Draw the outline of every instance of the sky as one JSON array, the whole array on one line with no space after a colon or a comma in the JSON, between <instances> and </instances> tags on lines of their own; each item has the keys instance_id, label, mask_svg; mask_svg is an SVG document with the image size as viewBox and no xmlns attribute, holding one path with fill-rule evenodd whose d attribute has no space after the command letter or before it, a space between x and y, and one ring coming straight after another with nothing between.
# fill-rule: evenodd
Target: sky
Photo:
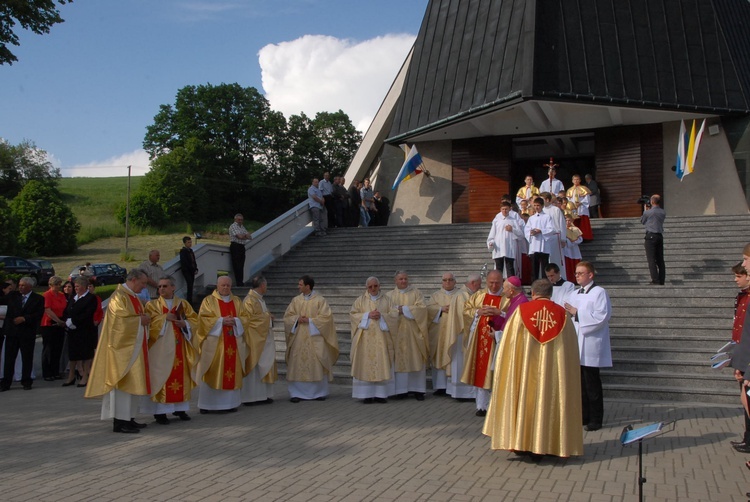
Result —
<instances>
[{"instance_id":1,"label":"sky","mask_svg":"<svg viewBox=\"0 0 750 502\"><path fill-rule=\"evenodd\" d=\"M9 48L20 59L12 65L0 65L0 137L14 145L28 139L47 152L50 160L66 176L104 177L127 175L127 165L132 165L132 175L141 175L148 171L148 155L141 149L145 132L162 104L173 104L178 89L190 85L233 83L256 88L268 99L272 108L286 115L344 110L358 129L365 132L416 38L428 0L77 0L58 7L65 22L52 27L49 34L37 35L15 26L21 45Z\"/></svg>"}]
</instances>

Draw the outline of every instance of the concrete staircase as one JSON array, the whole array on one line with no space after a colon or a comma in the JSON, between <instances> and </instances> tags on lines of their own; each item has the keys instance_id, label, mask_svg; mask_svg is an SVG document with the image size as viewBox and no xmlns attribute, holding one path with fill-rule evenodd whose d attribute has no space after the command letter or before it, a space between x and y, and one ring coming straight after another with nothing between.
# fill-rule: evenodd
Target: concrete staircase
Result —
<instances>
[{"instance_id":1,"label":"concrete staircase","mask_svg":"<svg viewBox=\"0 0 750 502\"><path fill-rule=\"evenodd\" d=\"M597 266L597 282L607 289L612 299L613 315L610 325L613 350L614 367L603 372L605 395L610 398L727 403L737 403L737 390L729 370L711 370L708 359L730 336L735 292L730 267L740 260L745 238L732 237L750 235L750 217L709 217L668 217L665 227L665 252L667 268L667 286L651 286L643 248L643 230L638 219L601 219L592 221L595 240L582 246L582 255ZM281 318L291 298L297 294L297 281L302 274L311 274L316 280L315 289L327 299L334 313L341 351L334 378L341 383L350 382L350 330L348 312L355 298L363 292L366 278L372 275L379 276L383 290L393 289L393 275L398 268L408 270L411 283L427 295L440 288L440 276L445 270L455 273L460 285L468 274L492 267L492 260L485 246L488 224L332 229L327 237L311 237L263 272L269 281L268 306L276 317L277 358L282 376L285 345Z\"/></svg>"}]
</instances>

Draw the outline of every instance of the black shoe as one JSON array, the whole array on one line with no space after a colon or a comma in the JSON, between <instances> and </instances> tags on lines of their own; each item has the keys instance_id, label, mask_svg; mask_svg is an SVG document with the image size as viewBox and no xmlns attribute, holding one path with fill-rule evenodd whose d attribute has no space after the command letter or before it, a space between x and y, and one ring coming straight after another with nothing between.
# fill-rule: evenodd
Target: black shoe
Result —
<instances>
[{"instance_id":1,"label":"black shoe","mask_svg":"<svg viewBox=\"0 0 750 502\"><path fill-rule=\"evenodd\" d=\"M325 401L326 399L326 397L324 396L320 396L322 397L315 398L315 400L320 401Z\"/></svg>"},{"instance_id":2,"label":"black shoe","mask_svg":"<svg viewBox=\"0 0 750 502\"><path fill-rule=\"evenodd\" d=\"M746 444L741 444L743 445L737 445L732 447L738 452L741 453L746 453L744 454L750 453L750 445Z\"/></svg>"},{"instance_id":3,"label":"black shoe","mask_svg":"<svg viewBox=\"0 0 750 502\"><path fill-rule=\"evenodd\" d=\"M66 387L74 385L76 382L76 380L71 380L73 381L67 381L62 384L62 387Z\"/></svg>"},{"instance_id":4,"label":"black shoe","mask_svg":"<svg viewBox=\"0 0 750 502\"><path fill-rule=\"evenodd\" d=\"M596 431L601 429L602 428L602 424L594 423L590 423L583 427L587 431Z\"/></svg>"},{"instance_id":5,"label":"black shoe","mask_svg":"<svg viewBox=\"0 0 750 502\"><path fill-rule=\"evenodd\" d=\"M51 382L49 381L53 381L56 379L53 377L44 377L43 380L46 381Z\"/></svg>"},{"instance_id":6,"label":"black shoe","mask_svg":"<svg viewBox=\"0 0 750 502\"><path fill-rule=\"evenodd\" d=\"M172 415L177 417L182 421L191 421L191 417L185 412L183 411L179 411L177 412L172 413Z\"/></svg>"},{"instance_id":7,"label":"black shoe","mask_svg":"<svg viewBox=\"0 0 750 502\"><path fill-rule=\"evenodd\" d=\"M374 398L366 398L363 400L363 404L372 404L374 402Z\"/></svg>"},{"instance_id":8,"label":"black shoe","mask_svg":"<svg viewBox=\"0 0 750 502\"><path fill-rule=\"evenodd\" d=\"M487 414L487 410L477 410L475 414L476 416L481 417L485 417Z\"/></svg>"},{"instance_id":9,"label":"black shoe","mask_svg":"<svg viewBox=\"0 0 750 502\"><path fill-rule=\"evenodd\" d=\"M533 453L529 453L529 456L533 462L537 463L541 461L542 460L544 455L540 454Z\"/></svg>"},{"instance_id":10,"label":"black shoe","mask_svg":"<svg viewBox=\"0 0 750 502\"><path fill-rule=\"evenodd\" d=\"M142 429L147 427L147 424L143 423L139 423L134 420L136 419L132 419L129 421L129 425L137 429Z\"/></svg>"},{"instance_id":11,"label":"black shoe","mask_svg":"<svg viewBox=\"0 0 750 502\"><path fill-rule=\"evenodd\" d=\"M382 398L376 397L374 399L376 403L387 403L387 399L386 398Z\"/></svg>"},{"instance_id":12,"label":"black shoe","mask_svg":"<svg viewBox=\"0 0 750 502\"><path fill-rule=\"evenodd\" d=\"M87 383L81 383L76 385L77 388L83 388L87 387Z\"/></svg>"},{"instance_id":13,"label":"black shoe","mask_svg":"<svg viewBox=\"0 0 750 502\"><path fill-rule=\"evenodd\" d=\"M746 445L746 442L743 440L739 440L741 441L730 441L731 446L735 447L736 446Z\"/></svg>"},{"instance_id":14,"label":"black shoe","mask_svg":"<svg viewBox=\"0 0 750 502\"><path fill-rule=\"evenodd\" d=\"M416 400L419 401L423 401L425 400L425 396L424 393L415 392L414 395Z\"/></svg>"},{"instance_id":15,"label":"black shoe","mask_svg":"<svg viewBox=\"0 0 750 502\"><path fill-rule=\"evenodd\" d=\"M264 401L262 401L258 404L271 404L273 403L273 399L272 398L268 398Z\"/></svg>"},{"instance_id":16,"label":"black shoe","mask_svg":"<svg viewBox=\"0 0 750 502\"><path fill-rule=\"evenodd\" d=\"M156 423L160 424L161 425L169 425L171 421L167 418L166 414L155 414L154 416Z\"/></svg>"},{"instance_id":17,"label":"black shoe","mask_svg":"<svg viewBox=\"0 0 750 502\"><path fill-rule=\"evenodd\" d=\"M0 392L4 392L10 390L10 387L8 387L4 386L0 387Z\"/></svg>"},{"instance_id":18,"label":"black shoe","mask_svg":"<svg viewBox=\"0 0 750 502\"><path fill-rule=\"evenodd\" d=\"M139 429L132 426L129 421L114 419L113 432L118 433L139 433L140 431Z\"/></svg>"},{"instance_id":19,"label":"black shoe","mask_svg":"<svg viewBox=\"0 0 750 502\"><path fill-rule=\"evenodd\" d=\"M394 396L395 399L401 400L406 398L407 396L408 398L408 393L402 393Z\"/></svg>"},{"instance_id":20,"label":"black shoe","mask_svg":"<svg viewBox=\"0 0 750 502\"><path fill-rule=\"evenodd\" d=\"M446 390L447 389L438 389L433 392L433 396L445 396L447 395Z\"/></svg>"},{"instance_id":21,"label":"black shoe","mask_svg":"<svg viewBox=\"0 0 750 502\"><path fill-rule=\"evenodd\" d=\"M211 410L199 409L199 413L202 414L209 414Z\"/></svg>"},{"instance_id":22,"label":"black shoe","mask_svg":"<svg viewBox=\"0 0 750 502\"><path fill-rule=\"evenodd\" d=\"M293 403L298 403L302 400L298 397L293 397L289 400Z\"/></svg>"},{"instance_id":23,"label":"black shoe","mask_svg":"<svg viewBox=\"0 0 750 502\"><path fill-rule=\"evenodd\" d=\"M27 385L23 385L23 390L30 390L32 389L32 385L30 384L25 384Z\"/></svg>"}]
</instances>

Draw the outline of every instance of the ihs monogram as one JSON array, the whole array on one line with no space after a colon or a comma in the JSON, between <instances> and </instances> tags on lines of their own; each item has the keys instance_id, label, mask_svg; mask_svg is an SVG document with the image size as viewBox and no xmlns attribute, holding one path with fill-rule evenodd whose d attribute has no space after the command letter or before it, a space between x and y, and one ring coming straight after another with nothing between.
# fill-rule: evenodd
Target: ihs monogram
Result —
<instances>
[{"instance_id":1,"label":"ihs monogram","mask_svg":"<svg viewBox=\"0 0 750 502\"><path fill-rule=\"evenodd\" d=\"M553 318L552 314L547 310L545 305L540 311L537 311L531 319L539 330L542 335L544 335L546 331L553 328L557 323Z\"/></svg>"}]
</instances>

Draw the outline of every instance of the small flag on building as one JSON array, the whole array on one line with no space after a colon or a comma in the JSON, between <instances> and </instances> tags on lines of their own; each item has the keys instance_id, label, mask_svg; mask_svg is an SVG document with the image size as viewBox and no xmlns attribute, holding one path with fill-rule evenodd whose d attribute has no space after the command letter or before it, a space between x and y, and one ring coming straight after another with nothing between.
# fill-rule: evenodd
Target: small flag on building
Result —
<instances>
[{"instance_id":1,"label":"small flag on building","mask_svg":"<svg viewBox=\"0 0 750 502\"><path fill-rule=\"evenodd\" d=\"M393 184L392 189L394 191L401 182L412 178L423 172L429 177L429 172L425 167L422 159L414 144L409 151L407 144L402 144L401 147L406 152L406 159Z\"/></svg>"},{"instance_id":2,"label":"small flag on building","mask_svg":"<svg viewBox=\"0 0 750 502\"><path fill-rule=\"evenodd\" d=\"M705 126L705 118L696 134L696 120L693 121L690 133L687 132L684 121L681 122L678 145L678 149L676 163L676 176L682 181L686 176L694 171L694 167Z\"/></svg>"}]
</instances>

